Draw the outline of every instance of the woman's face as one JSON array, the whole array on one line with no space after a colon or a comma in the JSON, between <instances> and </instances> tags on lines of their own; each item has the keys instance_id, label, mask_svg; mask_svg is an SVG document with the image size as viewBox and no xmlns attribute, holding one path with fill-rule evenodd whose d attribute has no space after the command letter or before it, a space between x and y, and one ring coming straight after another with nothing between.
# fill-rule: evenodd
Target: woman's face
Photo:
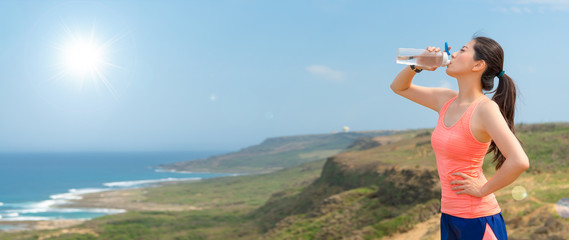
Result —
<instances>
[{"instance_id":1,"label":"woman's face","mask_svg":"<svg viewBox=\"0 0 569 240\"><path fill-rule=\"evenodd\" d=\"M449 76L457 77L465 73L470 73L475 65L477 61L474 60L474 55L475 53L473 48L475 41L471 40L458 51L451 54L452 58L450 63L447 67L446 72Z\"/></svg>"}]
</instances>

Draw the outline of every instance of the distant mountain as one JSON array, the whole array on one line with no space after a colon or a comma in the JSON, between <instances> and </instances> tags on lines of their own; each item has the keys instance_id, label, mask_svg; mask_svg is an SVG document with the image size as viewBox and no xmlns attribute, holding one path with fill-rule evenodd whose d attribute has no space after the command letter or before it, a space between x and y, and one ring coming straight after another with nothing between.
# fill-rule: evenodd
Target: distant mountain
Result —
<instances>
[{"instance_id":1,"label":"distant mountain","mask_svg":"<svg viewBox=\"0 0 569 240\"><path fill-rule=\"evenodd\" d=\"M392 130L386 131L376 131L344 132L338 133L277 137L267 139L260 144L242 149L240 151L207 158L160 166L167 170L201 172L241 172L252 173L269 172L298 165L304 163L326 158L334 155L347 149L357 140L370 143L369 139L374 137L390 135L398 131Z\"/></svg>"}]
</instances>

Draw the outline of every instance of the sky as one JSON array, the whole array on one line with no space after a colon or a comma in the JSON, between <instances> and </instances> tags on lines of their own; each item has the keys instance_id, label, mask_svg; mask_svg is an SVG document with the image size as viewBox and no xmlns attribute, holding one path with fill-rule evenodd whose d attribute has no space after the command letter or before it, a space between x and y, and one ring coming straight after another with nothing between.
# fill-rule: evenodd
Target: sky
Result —
<instances>
[{"instance_id":1,"label":"sky","mask_svg":"<svg viewBox=\"0 0 569 240\"><path fill-rule=\"evenodd\" d=\"M501 44L505 53L504 71L513 78L519 89L515 123L538 123L569 120L568 101L569 80L567 76L569 0L453 1L383 1L305 0L277 1L251 0L187 1L0 1L0 152L59 151L173 151L238 150L272 137L338 132L347 126L351 131L432 128L436 125L437 113L394 94L388 85L403 67L395 62L397 48L443 47L446 41L457 51L476 34L491 37ZM423 86L457 88L456 80L440 69L433 72L422 71L413 82Z\"/></svg>"}]
</instances>

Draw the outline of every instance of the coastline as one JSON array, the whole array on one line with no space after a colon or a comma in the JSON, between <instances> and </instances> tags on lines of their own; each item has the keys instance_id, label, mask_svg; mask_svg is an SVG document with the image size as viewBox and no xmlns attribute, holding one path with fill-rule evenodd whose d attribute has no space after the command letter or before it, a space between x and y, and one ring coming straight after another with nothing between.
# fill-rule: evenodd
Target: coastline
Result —
<instances>
[{"instance_id":1,"label":"coastline","mask_svg":"<svg viewBox=\"0 0 569 240\"><path fill-rule=\"evenodd\" d=\"M81 224L89 220L79 219L54 219L54 220L20 221L0 221L0 226L12 226L11 228L5 229L0 230L0 232L4 231L5 232L30 231L28 230L48 230L64 228L72 227Z\"/></svg>"},{"instance_id":2,"label":"coastline","mask_svg":"<svg viewBox=\"0 0 569 240\"><path fill-rule=\"evenodd\" d=\"M146 192L148 188L158 187L170 184L185 182L196 181L194 180L163 182L148 186L138 188L120 189L81 194L79 199L72 199L61 205L53 206L54 208L69 209L105 209L117 212L112 214L119 214L131 211L180 211L201 210L201 208L187 205L163 204L144 202ZM92 219L51 219L49 220L32 220L10 221L0 221L0 231L8 232L36 230L49 230L73 227L88 221Z\"/></svg>"}]
</instances>

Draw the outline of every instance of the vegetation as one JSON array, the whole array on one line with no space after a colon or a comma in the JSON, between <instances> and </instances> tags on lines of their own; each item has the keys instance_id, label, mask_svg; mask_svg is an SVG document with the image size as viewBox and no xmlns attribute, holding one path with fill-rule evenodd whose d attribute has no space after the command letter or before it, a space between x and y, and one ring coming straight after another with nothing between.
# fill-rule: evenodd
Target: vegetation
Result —
<instances>
[{"instance_id":1,"label":"vegetation","mask_svg":"<svg viewBox=\"0 0 569 240\"><path fill-rule=\"evenodd\" d=\"M131 211L123 214L101 217L72 228L77 231L52 230L11 233L0 233L0 239L103 239L338 239L342 238L365 239L388 239L395 234L405 234L427 223L432 223L420 238L437 239L440 204L440 190L434 155L430 143L430 130L423 129L403 132L388 136L377 136L372 138L375 144L365 138L353 143L348 150L333 156L312 161L270 173L211 179L198 182L169 185L139 191L141 201L149 203L177 204L181 206L191 205L202 209L193 211ZM517 125L518 136L531 160L531 168L513 184L495 193L505 218L510 239L568 239L569 219L560 217L555 210L555 206L560 199L569 197L569 123L564 123ZM484 165L486 178L490 179L496 172L491 161L491 156L487 156ZM513 187L522 187L528 194L521 199L512 197Z\"/></svg>"}]
</instances>

